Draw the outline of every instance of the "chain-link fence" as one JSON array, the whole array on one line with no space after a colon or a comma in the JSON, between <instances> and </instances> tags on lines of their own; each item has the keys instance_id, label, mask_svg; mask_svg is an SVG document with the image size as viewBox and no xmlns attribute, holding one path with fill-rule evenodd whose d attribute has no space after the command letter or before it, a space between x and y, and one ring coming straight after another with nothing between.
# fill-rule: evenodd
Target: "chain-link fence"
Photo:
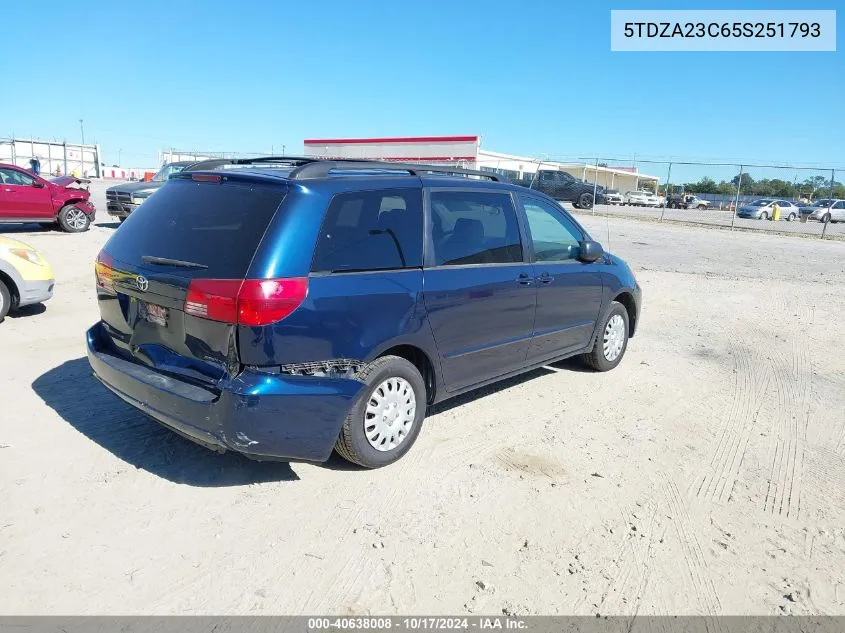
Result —
<instances>
[{"instance_id":1,"label":"chain-link fence","mask_svg":"<svg viewBox=\"0 0 845 633\"><path fill-rule=\"evenodd\" d=\"M536 159L485 157L482 152L475 167L504 175L512 181L541 190L560 200L576 213L602 214L664 222L678 222L720 226L734 230L754 230L845 239L845 185L838 181L836 168L715 162L628 160L560 156Z\"/></svg>"}]
</instances>

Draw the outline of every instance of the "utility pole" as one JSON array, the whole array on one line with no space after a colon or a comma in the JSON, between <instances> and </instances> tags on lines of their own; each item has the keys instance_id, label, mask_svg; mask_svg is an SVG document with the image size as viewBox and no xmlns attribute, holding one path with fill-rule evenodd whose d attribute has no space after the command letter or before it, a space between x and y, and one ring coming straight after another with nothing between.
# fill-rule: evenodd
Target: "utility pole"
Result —
<instances>
[{"instance_id":1,"label":"utility pole","mask_svg":"<svg viewBox=\"0 0 845 633\"><path fill-rule=\"evenodd\" d=\"M122 166L121 158L122 150L123 149L119 149L118 154L119 152L119 155L118 166Z\"/></svg>"},{"instance_id":2,"label":"utility pole","mask_svg":"<svg viewBox=\"0 0 845 633\"><path fill-rule=\"evenodd\" d=\"M80 127L81 131L82 145L86 144L85 143L84 134L83 119L79 119Z\"/></svg>"},{"instance_id":3,"label":"utility pole","mask_svg":"<svg viewBox=\"0 0 845 633\"><path fill-rule=\"evenodd\" d=\"M286 147L283 143L282 150L282 156L285 156L286 154L285 152L286 148Z\"/></svg>"}]
</instances>

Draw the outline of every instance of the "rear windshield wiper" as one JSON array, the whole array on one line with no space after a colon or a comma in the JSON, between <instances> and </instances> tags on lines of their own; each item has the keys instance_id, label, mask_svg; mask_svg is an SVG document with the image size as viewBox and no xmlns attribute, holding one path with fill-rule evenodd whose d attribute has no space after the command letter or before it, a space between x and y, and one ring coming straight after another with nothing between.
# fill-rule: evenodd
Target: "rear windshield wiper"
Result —
<instances>
[{"instance_id":1,"label":"rear windshield wiper","mask_svg":"<svg viewBox=\"0 0 845 633\"><path fill-rule=\"evenodd\" d=\"M148 256L146 255L141 257L144 263L195 269L207 269L209 266L198 263L167 258L154 256Z\"/></svg>"}]
</instances>

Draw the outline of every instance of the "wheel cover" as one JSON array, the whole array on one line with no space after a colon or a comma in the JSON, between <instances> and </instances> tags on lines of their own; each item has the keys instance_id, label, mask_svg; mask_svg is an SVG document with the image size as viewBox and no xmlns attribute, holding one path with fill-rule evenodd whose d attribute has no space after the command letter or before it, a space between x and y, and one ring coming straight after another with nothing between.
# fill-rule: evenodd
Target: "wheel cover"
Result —
<instances>
[{"instance_id":1,"label":"wheel cover","mask_svg":"<svg viewBox=\"0 0 845 633\"><path fill-rule=\"evenodd\" d=\"M390 451L402 444L408 438L414 423L416 408L416 401L413 388L408 381L400 377L391 377L379 384L372 392L365 411L363 423L366 438L372 447L379 451Z\"/></svg>"},{"instance_id":2,"label":"wheel cover","mask_svg":"<svg viewBox=\"0 0 845 633\"><path fill-rule=\"evenodd\" d=\"M579 198L579 203L581 207L589 208L592 204L592 199L591 194L585 193Z\"/></svg>"},{"instance_id":3,"label":"wheel cover","mask_svg":"<svg viewBox=\"0 0 845 633\"><path fill-rule=\"evenodd\" d=\"M603 351L605 359L610 362L615 361L619 356L623 348L625 339L625 324L623 318L619 314L615 314L608 320L603 337Z\"/></svg>"},{"instance_id":4,"label":"wheel cover","mask_svg":"<svg viewBox=\"0 0 845 633\"><path fill-rule=\"evenodd\" d=\"M81 229L85 227L87 222L87 218L81 210L74 208L68 211L66 215L66 221L69 226L75 229Z\"/></svg>"}]
</instances>

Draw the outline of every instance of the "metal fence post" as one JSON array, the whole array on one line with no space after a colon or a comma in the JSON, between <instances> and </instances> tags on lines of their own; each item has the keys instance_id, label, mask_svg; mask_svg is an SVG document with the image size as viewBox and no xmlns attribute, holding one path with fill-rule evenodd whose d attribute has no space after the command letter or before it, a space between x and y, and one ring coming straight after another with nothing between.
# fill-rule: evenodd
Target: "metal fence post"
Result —
<instances>
[{"instance_id":1,"label":"metal fence post","mask_svg":"<svg viewBox=\"0 0 845 633\"><path fill-rule=\"evenodd\" d=\"M665 212L666 207L668 204L669 188L671 176L672 165L671 161L669 164L666 183L664 188L665 188L664 204L661 210L660 221L662 222Z\"/></svg>"},{"instance_id":2,"label":"metal fence post","mask_svg":"<svg viewBox=\"0 0 845 633\"><path fill-rule=\"evenodd\" d=\"M740 172L738 178L734 209L732 215L731 226L731 230L733 230L735 222L736 215L738 210L738 201L740 193L742 177L743 173L743 165L740 165Z\"/></svg>"},{"instance_id":3,"label":"metal fence post","mask_svg":"<svg viewBox=\"0 0 845 633\"><path fill-rule=\"evenodd\" d=\"M599 160L597 157L595 162L594 183L593 201L592 210L594 216L595 214L596 203L597 197L597 190L598 172L598 168Z\"/></svg>"}]
</instances>

